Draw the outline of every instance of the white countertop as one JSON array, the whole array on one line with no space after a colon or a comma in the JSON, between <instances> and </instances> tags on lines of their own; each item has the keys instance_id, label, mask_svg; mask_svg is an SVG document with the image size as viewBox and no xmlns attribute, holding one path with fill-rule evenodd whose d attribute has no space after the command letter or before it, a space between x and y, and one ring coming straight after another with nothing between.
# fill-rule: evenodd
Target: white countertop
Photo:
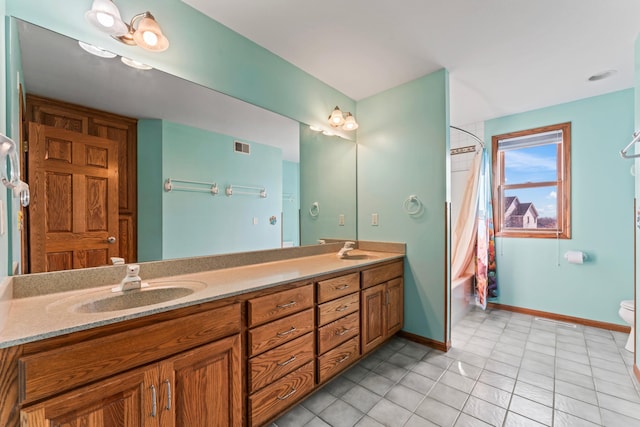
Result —
<instances>
[{"instance_id":1,"label":"white countertop","mask_svg":"<svg viewBox=\"0 0 640 427\"><path fill-rule=\"evenodd\" d=\"M201 289L185 297L162 303L123 310L97 313L80 313L72 311L80 304L112 295L111 288L117 284L95 288L49 294L24 298L17 298L10 301L8 316L5 326L0 332L0 348L4 348L127 320L184 307L234 296L275 286L391 260L404 258L404 254L398 253L355 250L351 259L339 259L335 253L324 254L279 261L209 271L148 280L150 287L167 285L171 282L184 281L196 281L204 283Z\"/></svg>"}]
</instances>

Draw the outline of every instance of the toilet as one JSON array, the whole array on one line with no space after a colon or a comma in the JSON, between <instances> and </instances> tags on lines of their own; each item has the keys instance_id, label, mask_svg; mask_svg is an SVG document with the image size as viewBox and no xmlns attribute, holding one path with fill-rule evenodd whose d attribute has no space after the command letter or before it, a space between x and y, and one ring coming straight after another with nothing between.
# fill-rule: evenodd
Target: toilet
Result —
<instances>
[{"instance_id":1,"label":"toilet","mask_svg":"<svg viewBox=\"0 0 640 427\"><path fill-rule=\"evenodd\" d=\"M622 319L631 326L632 329L625 347L626 350L633 352L634 350L635 333L634 328L634 317L635 305L633 300L625 300L620 303L620 307L619 314Z\"/></svg>"}]
</instances>

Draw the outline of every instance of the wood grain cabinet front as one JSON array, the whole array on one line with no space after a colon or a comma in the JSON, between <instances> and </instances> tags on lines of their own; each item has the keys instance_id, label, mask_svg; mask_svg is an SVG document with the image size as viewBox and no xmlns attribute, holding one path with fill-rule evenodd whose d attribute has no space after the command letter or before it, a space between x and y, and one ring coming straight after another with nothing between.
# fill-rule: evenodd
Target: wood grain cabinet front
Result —
<instances>
[{"instance_id":1,"label":"wood grain cabinet front","mask_svg":"<svg viewBox=\"0 0 640 427\"><path fill-rule=\"evenodd\" d=\"M361 326L361 346L363 355L374 349L401 329L403 325L403 310L404 302L402 269L402 261L390 265L376 268L369 274L362 276L363 286L361 293L361 311L362 315ZM381 283L372 284L375 280L385 280ZM395 273L396 277L392 277Z\"/></svg>"},{"instance_id":2,"label":"wood grain cabinet front","mask_svg":"<svg viewBox=\"0 0 640 427\"><path fill-rule=\"evenodd\" d=\"M179 427L183 426L206 427L241 427L243 422L242 382L242 352L240 332L241 319L240 304L231 305L172 320L23 357L19 360L22 382L20 388L23 403L46 397L35 404L25 404L21 409L20 418L22 427L38 426L129 427ZM120 371L113 375L115 365L120 365Z\"/></svg>"},{"instance_id":3,"label":"wood grain cabinet front","mask_svg":"<svg viewBox=\"0 0 640 427\"><path fill-rule=\"evenodd\" d=\"M298 312L313 306L314 297L313 292L313 285L308 285L282 291L248 300L248 306L247 310L248 316L248 326L251 327L266 323Z\"/></svg>"}]
</instances>

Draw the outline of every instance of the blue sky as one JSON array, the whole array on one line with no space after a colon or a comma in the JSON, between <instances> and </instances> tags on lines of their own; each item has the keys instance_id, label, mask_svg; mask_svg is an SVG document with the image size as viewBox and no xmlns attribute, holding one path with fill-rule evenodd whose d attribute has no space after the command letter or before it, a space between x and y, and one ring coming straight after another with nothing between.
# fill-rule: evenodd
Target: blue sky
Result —
<instances>
[{"instance_id":1,"label":"blue sky","mask_svg":"<svg viewBox=\"0 0 640 427\"><path fill-rule=\"evenodd\" d=\"M530 182L553 181L557 180L557 144L547 144L546 145L505 151L505 184L518 184ZM516 196L522 203L533 202L540 216L557 218L557 186L546 187L505 191L505 197Z\"/></svg>"}]
</instances>

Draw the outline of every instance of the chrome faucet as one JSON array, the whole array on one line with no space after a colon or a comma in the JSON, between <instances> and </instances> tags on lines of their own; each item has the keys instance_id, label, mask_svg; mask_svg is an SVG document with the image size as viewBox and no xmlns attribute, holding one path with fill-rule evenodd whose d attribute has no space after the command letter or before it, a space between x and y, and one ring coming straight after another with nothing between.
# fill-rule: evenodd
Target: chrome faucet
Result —
<instances>
[{"instance_id":1,"label":"chrome faucet","mask_svg":"<svg viewBox=\"0 0 640 427\"><path fill-rule=\"evenodd\" d=\"M112 288L112 292L121 292L133 290L149 286L145 283L143 284L141 279L139 275L140 266L136 264L127 264L126 276L122 280L118 286Z\"/></svg>"},{"instance_id":2,"label":"chrome faucet","mask_svg":"<svg viewBox=\"0 0 640 427\"><path fill-rule=\"evenodd\" d=\"M354 247L355 243L355 242L350 241L346 241L344 244L343 248L341 248L337 255L339 258L344 259L342 258L347 258L349 252L355 249Z\"/></svg>"}]
</instances>

